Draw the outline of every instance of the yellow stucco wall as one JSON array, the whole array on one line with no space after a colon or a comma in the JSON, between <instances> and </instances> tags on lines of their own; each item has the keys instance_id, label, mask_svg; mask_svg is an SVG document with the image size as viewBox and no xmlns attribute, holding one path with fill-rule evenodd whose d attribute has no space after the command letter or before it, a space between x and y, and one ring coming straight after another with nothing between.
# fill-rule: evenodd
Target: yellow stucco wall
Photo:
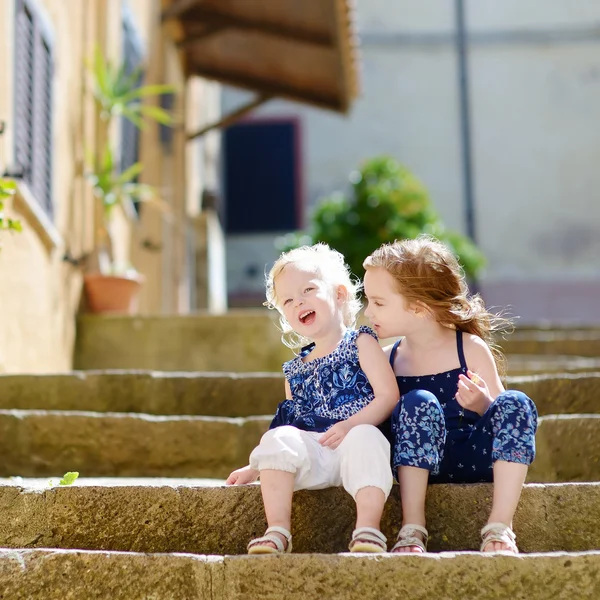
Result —
<instances>
[{"instance_id":1,"label":"yellow stucco wall","mask_svg":"<svg viewBox=\"0 0 600 600\"><path fill-rule=\"evenodd\" d=\"M0 234L0 308L3 324L0 328L0 372L41 372L64 371L71 368L76 316L81 301L82 269L62 260L66 252L77 258L92 249L94 234L93 198L89 185L83 177L86 153L94 147L96 132L94 104L89 91L83 58L91 56L97 43L111 59L119 59L121 55L121 13L124 3L128 7L144 47L147 83L174 83L178 90L174 110L181 120L169 149L160 143L158 125L151 124L140 134L141 159L145 165L142 181L156 186L168 211L149 205L142 206L140 221L133 223L118 213L112 228L117 260L131 262L146 278L141 307L141 312L164 314L186 312L192 308L189 273L194 271L186 247L186 234L192 226L188 185L198 189L198 174L192 171L186 176L186 155L191 151L185 140L186 114L195 108L186 105L186 83L175 47L160 22L160 0L92 0L69 2L62 0L27 0L45 16L53 38L54 68L53 93L53 196L55 213L53 221L45 220L36 207L36 200L24 185L8 211L22 220L24 233L14 235ZM14 106L14 20L15 0L0 0L0 121L6 121L6 133L0 137L0 173L14 164L12 123ZM119 131L112 131L115 143L117 148Z\"/></svg>"}]
</instances>

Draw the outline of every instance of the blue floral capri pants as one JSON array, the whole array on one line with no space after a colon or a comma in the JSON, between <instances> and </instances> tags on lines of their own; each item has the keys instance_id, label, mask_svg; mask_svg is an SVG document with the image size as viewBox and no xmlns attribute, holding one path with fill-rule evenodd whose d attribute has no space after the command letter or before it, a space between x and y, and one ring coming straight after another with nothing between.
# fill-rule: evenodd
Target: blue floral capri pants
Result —
<instances>
[{"instance_id":1,"label":"blue floral capri pants","mask_svg":"<svg viewBox=\"0 0 600 600\"><path fill-rule=\"evenodd\" d=\"M530 465L535 456L535 435L537 427L537 410L530 398L520 391L508 390L502 393L480 418L474 412L456 427L447 428L447 421L455 425L456 419L445 413L437 397L429 391L417 389L403 395L392 416L392 465L395 475L399 466L411 466L430 470L430 483L460 483L491 482L493 478L493 462L500 460Z\"/></svg>"}]
</instances>

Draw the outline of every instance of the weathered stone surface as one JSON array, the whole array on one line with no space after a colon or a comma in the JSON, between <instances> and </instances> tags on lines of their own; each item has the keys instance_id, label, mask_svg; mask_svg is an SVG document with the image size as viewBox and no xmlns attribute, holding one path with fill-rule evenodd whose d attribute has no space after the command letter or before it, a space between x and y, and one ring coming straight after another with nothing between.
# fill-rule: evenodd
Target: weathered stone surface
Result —
<instances>
[{"instance_id":1,"label":"weathered stone surface","mask_svg":"<svg viewBox=\"0 0 600 600\"><path fill-rule=\"evenodd\" d=\"M577 415L556 415L540 418L536 440L537 459L532 464L528 474L528 480L537 482L582 481L595 481L600 480L600 415L588 415L584 417Z\"/></svg>"},{"instance_id":2,"label":"weathered stone surface","mask_svg":"<svg viewBox=\"0 0 600 600\"><path fill-rule=\"evenodd\" d=\"M168 371L266 371L279 372L282 363L293 355L281 342L280 333L276 326L277 314L266 310L232 310L228 314L219 316L200 314L187 316L141 317L83 315L78 319L77 340L74 356L74 368L79 369L146 369ZM506 354L525 355L564 355L584 357L600 357L600 333L593 329L560 329L556 330L518 330L500 342Z\"/></svg>"},{"instance_id":3,"label":"weathered stone surface","mask_svg":"<svg viewBox=\"0 0 600 600\"><path fill-rule=\"evenodd\" d=\"M542 375L552 373L591 373L600 371L600 357L594 357L569 356L561 355L518 355L510 354L506 356L507 360L507 371L509 375L514 377L534 375Z\"/></svg>"},{"instance_id":4,"label":"weathered stone surface","mask_svg":"<svg viewBox=\"0 0 600 600\"><path fill-rule=\"evenodd\" d=\"M250 453L270 423L270 418L231 419L220 417L166 417L134 414L49 411L13 411L1 410L0 415L0 476L60 476L67 471L77 471L88 476L129 476L226 477L233 469L246 464Z\"/></svg>"},{"instance_id":5,"label":"weathered stone surface","mask_svg":"<svg viewBox=\"0 0 600 600\"><path fill-rule=\"evenodd\" d=\"M317 599L343 600L368 598L426 600L501 600L535 600L587 598L599 598L600 553L515 556L443 553L438 555L408 556L400 557L388 554L374 557L343 555L332 556L312 555L272 557L259 564L250 557L225 557L224 562L224 599L260 598L265 600L296 599Z\"/></svg>"},{"instance_id":6,"label":"weathered stone surface","mask_svg":"<svg viewBox=\"0 0 600 600\"><path fill-rule=\"evenodd\" d=\"M88 411L105 412L123 412L168 415L192 415L238 417L273 414L278 402L282 401L284 385L282 373L188 373L133 371L98 371L94 372L76 372L58 375L18 375L0 376L0 409ZM535 401L540 415L564 413L600 413L600 376L600 372L574 374L562 373L509 377L506 386L524 391Z\"/></svg>"},{"instance_id":7,"label":"weathered stone surface","mask_svg":"<svg viewBox=\"0 0 600 600\"><path fill-rule=\"evenodd\" d=\"M144 369L168 371L233 371L237 372L262 371L280 372L282 363L293 356L290 350L283 345L280 338L280 332L276 326L277 314L266 309L231 310L225 315L195 314L191 315L134 317L97 315L83 315L78 318L74 369Z\"/></svg>"},{"instance_id":8,"label":"weathered stone surface","mask_svg":"<svg viewBox=\"0 0 600 600\"><path fill-rule=\"evenodd\" d=\"M219 596L213 593L211 577L222 569L222 563L209 557L174 555L151 555L131 553L116 553L64 550L0 550L0 597L12 600L62 600L72 598L82 599L163 600L210 600Z\"/></svg>"},{"instance_id":9,"label":"weathered stone surface","mask_svg":"<svg viewBox=\"0 0 600 600\"><path fill-rule=\"evenodd\" d=\"M569 600L600 597L600 552L538 554L521 556L441 553L419 556L367 555L289 555L274 557L224 557L168 554L150 555L135 553L53 550L0 550L0 583L4 597L18 600L80 598L188 600L233 600L255 598L270 600L292 599L305 600L347 600L371 598L426 600L466 600L545 600L552 598Z\"/></svg>"},{"instance_id":10,"label":"weathered stone surface","mask_svg":"<svg viewBox=\"0 0 600 600\"><path fill-rule=\"evenodd\" d=\"M142 477L203 477L226 478L232 470L246 464L250 453L268 427L271 417L240 418L236 419L217 417L165 417L137 414L54 411L0 411L0 476L51 477L70 471L78 471L88 477L117 476ZM537 436L537 458L529 472L528 482L592 481L600 479L600 415L562 415L540 418Z\"/></svg>"},{"instance_id":11,"label":"weathered stone surface","mask_svg":"<svg viewBox=\"0 0 600 600\"><path fill-rule=\"evenodd\" d=\"M191 552L205 554L244 554L248 540L263 533L266 526L259 485L237 487L186 487L102 486L54 488L41 492L0 485L0 547L49 547L150 552ZM523 552L587 551L600 548L600 531L597 525L600 512L600 483L529 485L525 486L514 524L519 546ZM427 500L428 529L431 535L429 547L430 551L451 550L476 550L479 546L479 530L485 524L491 505L492 486L488 484L471 485L438 485L430 487ZM327 553L346 551L353 527L355 508L351 497L340 487L325 490L297 492L294 497L293 514L294 550L300 553L314 552ZM402 520L398 492L395 488L386 505L382 529L391 542Z\"/></svg>"},{"instance_id":12,"label":"weathered stone surface","mask_svg":"<svg viewBox=\"0 0 600 600\"><path fill-rule=\"evenodd\" d=\"M560 330L537 331L533 330L516 331L508 336L507 339L499 339L498 343L506 354L519 355L565 355L585 357L600 357L600 331L593 329L562 329Z\"/></svg>"},{"instance_id":13,"label":"weathered stone surface","mask_svg":"<svg viewBox=\"0 0 600 600\"><path fill-rule=\"evenodd\" d=\"M538 375L527 377L509 377L507 387L521 390L530 396L535 403L540 415L563 414L592 414L600 412L600 371L595 373Z\"/></svg>"},{"instance_id":14,"label":"weathered stone surface","mask_svg":"<svg viewBox=\"0 0 600 600\"><path fill-rule=\"evenodd\" d=\"M187 373L140 371L80 371L57 375L12 375L0 376L0 409L34 409L109 412L129 412L166 415L192 415L238 417L274 414L277 404L285 397L283 376L280 368L279 373Z\"/></svg>"}]
</instances>

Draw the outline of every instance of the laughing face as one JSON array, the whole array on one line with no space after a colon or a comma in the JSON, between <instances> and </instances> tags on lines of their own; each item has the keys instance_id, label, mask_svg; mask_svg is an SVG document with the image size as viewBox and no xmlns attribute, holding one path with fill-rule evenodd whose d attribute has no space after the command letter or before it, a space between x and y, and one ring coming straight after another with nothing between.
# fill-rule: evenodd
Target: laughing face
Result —
<instances>
[{"instance_id":1,"label":"laughing face","mask_svg":"<svg viewBox=\"0 0 600 600\"><path fill-rule=\"evenodd\" d=\"M339 328L342 317L340 308L341 302L334 288L325 282L315 270L290 264L276 277L275 288L278 308L294 331L307 338L313 340L328 333L331 328L335 327Z\"/></svg>"}]
</instances>

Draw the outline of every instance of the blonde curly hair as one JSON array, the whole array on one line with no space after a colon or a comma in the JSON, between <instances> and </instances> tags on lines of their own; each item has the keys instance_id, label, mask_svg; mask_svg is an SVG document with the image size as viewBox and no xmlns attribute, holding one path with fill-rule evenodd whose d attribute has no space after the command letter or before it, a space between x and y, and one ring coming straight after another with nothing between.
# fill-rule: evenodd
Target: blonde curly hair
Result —
<instances>
[{"instance_id":1,"label":"blonde curly hair","mask_svg":"<svg viewBox=\"0 0 600 600\"><path fill-rule=\"evenodd\" d=\"M305 269L318 275L321 280L333 288L343 286L347 293L346 299L342 308L343 322L346 327L354 327L358 313L362 306L359 295L362 286L360 282L352 276L349 268L342 254L324 243L318 243L311 246L302 246L281 254L266 276L266 300L264 306L270 309L276 309L280 314L279 322L282 333L282 342L293 350L297 350L311 341L295 332L285 318L277 295L276 286L276 279L288 265L292 264Z\"/></svg>"}]
</instances>

